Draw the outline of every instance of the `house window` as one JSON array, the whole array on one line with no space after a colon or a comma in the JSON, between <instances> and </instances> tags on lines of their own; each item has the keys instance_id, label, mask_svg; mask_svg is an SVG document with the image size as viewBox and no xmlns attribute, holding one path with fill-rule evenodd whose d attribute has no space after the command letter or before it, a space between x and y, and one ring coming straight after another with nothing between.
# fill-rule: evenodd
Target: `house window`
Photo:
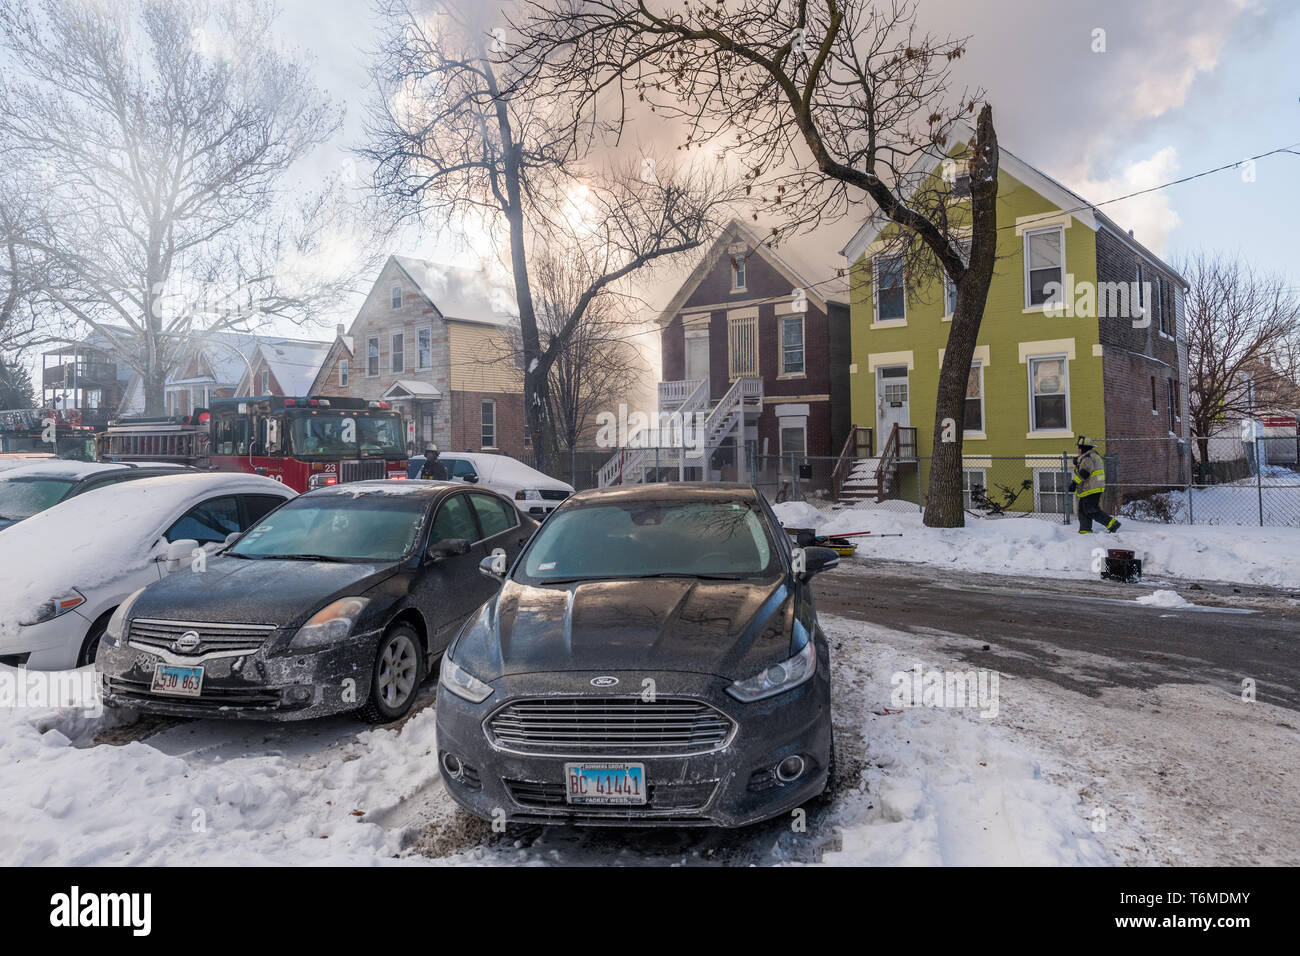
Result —
<instances>
[{"instance_id":1,"label":"house window","mask_svg":"<svg viewBox=\"0 0 1300 956\"><path fill-rule=\"evenodd\" d=\"M1171 434L1175 434L1177 417L1176 412L1176 395L1175 382L1172 378L1167 380L1168 422L1168 429Z\"/></svg>"},{"instance_id":2,"label":"house window","mask_svg":"<svg viewBox=\"0 0 1300 956\"><path fill-rule=\"evenodd\" d=\"M401 333L396 333L391 336L390 344L391 346L390 354L391 358L391 371L397 373L403 372L405 368L404 359L404 335Z\"/></svg>"},{"instance_id":3,"label":"house window","mask_svg":"<svg viewBox=\"0 0 1300 956\"><path fill-rule=\"evenodd\" d=\"M956 199L964 199L970 197L971 193L971 176L968 171L957 175L951 187L951 198Z\"/></svg>"},{"instance_id":4,"label":"house window","mask_svg":"<svg viewBox=\"0 0 1300 956\"><path fill-rule=\"evenodd\" d=\"M964 468L962 472L962 484L963 506L966 510L975 510L976 500L984 495L986 490L986 471L982 469L976 469Z\"/></svg>"},{"instance_id":5,"label":"house window","mask_svg":"<svg viewBox=\"0 0 1300 956\"><path fill-rule=\"evenodd\" d=\"M806 441L806 419L782 419L779 436L781 457L788 459L792 455L796 460L804 458L807 454Z\"/></svg>"},{"instance_id":6,"label":"house window","mask_svg":"<svg viewBox=\"0 0 1300 956\"><path fill-rule=\"evenodd\" d=\"M745 376L758 376L758 319L756 310L747 315L728 317L729 360L729 373L732 380Z\"/></svg>"},{"instance_id":7,"label":"house window","mask_svg":"<svg viewBox=\"0 0 1300 956\"><path fill-rule=\"evenodd\" d=\"M270 394L270 381L269 370L263 369L261 372L261 379L260 394Z\"/></svg>"},{"instance_id":8,"label":"house window","mask_svg":"<svg viewBox=\"0 0 1300 956\"><path fill-rule=\"evenodd\" d=\"M1139 261L1136 265L1135 276L1136 292L1136 301L1135 316L1145 316L1149 318L1148 307L1148 298L1146 294L1145 283L1147 279L1146 272L1143 263Z\"/></svg>"},{"instance_id":9,"label":"house window","mask_svg":"<svg viewBox=\"0 0 1300 956\"><path fill-rule=\"evenodd\" d=\"M496 430L495 401L488 400L481 403L481 445L485 448L496 448Z\"/></svg>"},{"instance_id":10,"label":"house window","mask_svg":"<svg viewBox=\"0 0 1300 956\"><path fill-rule=\"evenodd\" d=\"M1035 512L1059 515L1067 513L1071 510L1071 502L1072 496L1069 491L1069 476L1058 469L1034 470Z\"/></svg>"},{"instance_id":11,"label":"house window","mask_svg":"<svg viewBox=\"0 0 1300 956\"><path fill-rule=\"evenodd\" d=\"M1031 431L1056 431L1069 429L1068 398L1068 371L1067 356L1049 356L1028 359L1031 400Z\"/></svg>"},{"instance_id":12,"label":"house window","mask_svg":"<svg viewBox=\"0 0 1300 956\"><path fill-rule=\"evenodd\" d=\"M1048 229L1028 231L1024 234L1024 255L1026 267L1026 307L1061 303L1063 294L1064 258L1063 227L1053 227ZM1053 283L1057 284L1055 292L1049 296L1048 286Z\"/></svg>"},{"instance_id":13,"label":"house window","mask_svg":"<svg viewBox=\"0 0 1300 956\"><path fill-rule=\"evenodd\" d=\"M394 284L391 289L391 307L394 309L400 309L402 306L402 286L399 284Z\"/></svg>"},{"instance_id":14,"label":"house window","mask_svg":"<svg viewBox=\"0 0 1300 956\"><path fill-rule=\"evenodd\" d=\"M977 361L972 364L969 374L964 409L964 417L963 428L965 432L974 432L979 433L984 431L984 403L983 370L982 362Z\"/></svg>"},{"instance_id":15,"label":"house window","mask_svg":"<svg viewBox=\"0 0 1300 956\"><path fill-rule=\"evenodd\" d=\"M1153 415L1158 413L1157 391L1156 380L1155 376L1151 376L1150 380L1151 390L1151 408Z\"/></svg>"},{"instance_id":16,"label":"house window","mask_svg":"<svg viewBox=\"0 0 1300 956\"><path fill-rule=\"evenodd\" d=\"M431 368L432 333L431 329L420 329L417 333L417 370L425 370Z\"/></svg>"},{"instance_id":17,"label":"house window","mask_svg":"<svg viewBox=\"0 0 1300 956\"><path fill-rule=\"evenodd\" d=\"M733 255L731 259L732 267L732 291L746 291L746 258L742 253L740 255Z\"/></svg>"},{"instance_id":18,"label":"house window","mask_svg":"<svg viewBox=\"0 0 1300 956\"><path fill-rule=\"evenodd\" d=\"M339 365L339 386L346 388L349 383L349 360L345 359L341 359Z\"/></svg>"},{"instance_id":19,"label":"house window","mask_svg":"<svg viewBox=\"0 0 1300 956\"><path fill-rule=\"evenodd\" d=\"M1174 337L1175 325L1175 320L1173 304L1173 284L1163 277L1158 277L1156 286L1157 296L1158 326L1160 332L1169 337Z\"/></svg>"},{"instance_id":20,"label":"house window","mask_svg":"<svg viewBox=\"0 0 1300 956\"><path fill-rule=\"evenodd\" d=\"M905 319L904 259L900 256L877 256L874 262L875 306L877 322Z\"/></svg>"},{"instance_id":21,"label":"house window","mask_svg":"<svg viewBox=\"0 0 1300 956\"><path fill-rule=\"evenodd\" d=\"M367 339L367 364L366 373L367 377L375 377L379 376L380 362L379 337L371 337Z\"/></svg>"},{"instance_id":22,"label":"house window","mask_svg":"<svg viewBox=\"0 0 1300 956\"><path fill-rule=\"evenodd\" d=\"M780 319L782 342L782 375L797 375L805 373L804 321L802 316L787 316Z\"/></svg>"}]
</instances>

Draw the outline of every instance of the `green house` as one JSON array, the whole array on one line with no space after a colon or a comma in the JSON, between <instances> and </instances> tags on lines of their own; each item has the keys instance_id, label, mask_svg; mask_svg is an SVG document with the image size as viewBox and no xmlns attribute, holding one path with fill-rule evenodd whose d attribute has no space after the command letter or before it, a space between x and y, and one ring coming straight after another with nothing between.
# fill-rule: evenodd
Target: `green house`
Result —
<instances>
[{"instance_id":1,"label":"green house","mask_svg":"<svg viewBox=\"0 0 1300 956\"><path fill-rule=\"evenodd\" d=\"M1185 280L1096 207L1002 147L999 166L997 259L970 376L962 434L966 503L990 487L1026 488L1011 508L1065 516L1072 509L1064 460L1074 456L1077 434L1113 441L1102 446L1110 461L1122 455L1123 479L1137 487L1178 484L1187 475L1186 406L1187 353L1182 333ZM860 464L842 490L843 496L924 500L933 436L938 377L956 293L941 275L928 282L910 282L902 258L891 255L890 224L869 220L843 249L851 276L851 407L854 426L873 430L872 460ZM962 192L962 166L938 152L921 160L907 177L931 189L937 181ZM1125 446L1119 438L1151 440Z\"/></svg>"}]
</instances>

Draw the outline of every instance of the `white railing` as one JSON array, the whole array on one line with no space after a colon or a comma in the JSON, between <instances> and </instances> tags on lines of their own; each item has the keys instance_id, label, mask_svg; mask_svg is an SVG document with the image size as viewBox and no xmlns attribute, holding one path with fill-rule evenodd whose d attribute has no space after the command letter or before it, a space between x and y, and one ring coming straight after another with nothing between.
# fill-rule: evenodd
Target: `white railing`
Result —
<instances>
[{"instance_id":1,"label":"white railing","mask_svg":"<svg viewBox=\"0 0 1300 956\"><path fill-rule=\"evenodd\" d=\"M695 391L707 384L707 380L678 380L658 383L658 402L660 410L673 406L681 405L687 403Z\"/></svg>"}]
</instances>

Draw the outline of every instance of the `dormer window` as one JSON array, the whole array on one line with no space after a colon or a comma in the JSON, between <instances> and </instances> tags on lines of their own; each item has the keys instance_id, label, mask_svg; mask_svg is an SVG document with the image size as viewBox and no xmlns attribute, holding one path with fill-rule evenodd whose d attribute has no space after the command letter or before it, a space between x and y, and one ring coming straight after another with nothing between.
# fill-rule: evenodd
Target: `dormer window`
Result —
<instances>
[{"instance_id":1,"label":"dormer window","mask_svg":"<svg viewBox=\"0 0 1300 956\"><path fill-rule=\"evenodd\" d=\"M394 310L402 308L402 286L399 284L394 284L391 289L391 306Z\"/></svg>"},{"instance_id":2,"label":"dormer window","mask_svg":"<svg viewBox=\"0 0 1300 956\"><path fill-rule=\"evenodd\" d=\"M731 260L732 264L732 292L746 291L746 262L743 255L733 255Z\"/></svg>"}]
</instances>

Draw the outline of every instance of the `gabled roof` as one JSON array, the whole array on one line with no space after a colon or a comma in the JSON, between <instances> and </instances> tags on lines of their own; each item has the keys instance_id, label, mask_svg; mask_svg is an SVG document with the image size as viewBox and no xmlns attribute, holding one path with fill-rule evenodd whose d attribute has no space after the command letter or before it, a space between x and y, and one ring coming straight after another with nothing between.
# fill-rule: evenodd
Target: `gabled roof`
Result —
<instances>
[{"instance_id":1,"label":"gabled roof","mask_svg":"<svg viewBox=\"0 0 1300 956\"><path fill-rule=\"evenodd\" d=\"M1187 282L1177 271L1132 237L1129 233L1092 203L1010 151L1005 146L999 145L999 168L1093 231L1105 228L1136 253L1164 269L1186 286ZM949 152L936 146L923 153L903 175L903 181L910 184L907 195L929 179ZM841 251L850 266L861 256L890 222L872 216L854 235ZM954 127L954 139L973 140L976 131L968 124L959 121Z\"/></svg>"},{"instance_id":2,"label":"gabled roof","mask_svg":"<svg viewBox=\"0 0 1300 956\"><path fill-rule=\"evenodd\" d=\"M699 286L728 251L732 243L742 241L757 255L788 280L793 288L803 288L809 300L825 312L828 300L818 289L820 283L797 270L739 219L733 218L717 237L661 313L657 321L660 326L665 325L677 315Z\"/></svg>"},{"instance_id":3,"label":"gabled roof","mask_svg":"<svg viewBox=\"0 0 1300 956\"><path fill-rule=\"evenodd\" d=\"M389 386L382 395L382 399L399 398L428 398L432 399L441 398L442 394L436 387L429 383L416 380L400 379Z\"/></svg>"},{"instance_id":4,"label":"gabled roof","mask_svg":"<svg viewBox=\"0 0 1300 956\"><path fill-rule=\"evenodd\" d=\"M260 360L264 362L285 395L296 396L310 394L310 390L333 344L329 342L284 339L259 342L250 358L250 365L256 369ZM248 370L244 371L236 394L252 393L252 383L248 382Z\"/></svg>"},{"instance_id":5,"label":"gabled roof","mask_svg":"<svg viewBox=\"0 0 1300 956\"><path fill-rule=\"evenodd\" d=\"M443 264L406 256L393 255L389 258L407 275L418 291L444 319L508 326L517 323L512 292L495 280L487 271Z\"/></svg>"}]
</instances>

